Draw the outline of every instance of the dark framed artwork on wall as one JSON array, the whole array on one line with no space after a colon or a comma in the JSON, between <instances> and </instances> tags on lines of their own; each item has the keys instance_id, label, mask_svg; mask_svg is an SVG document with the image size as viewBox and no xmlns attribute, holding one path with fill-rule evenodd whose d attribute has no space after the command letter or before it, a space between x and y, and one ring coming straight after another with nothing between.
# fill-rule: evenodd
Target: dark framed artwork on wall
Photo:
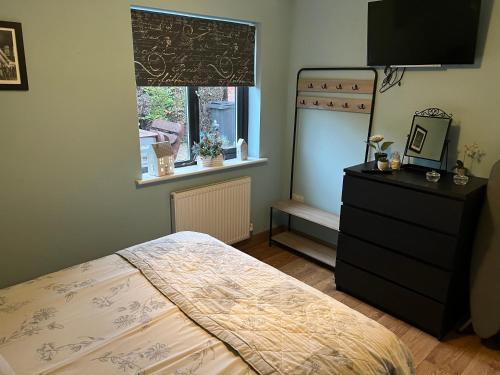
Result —
<instances>
[{"instance_id":1,"label":"dark framed artwork on wall","mask_svg":"<svg viewBox=\"0 0 500 375\"><path fill-rule=\"evenodd\" d=\"M0 90L28 90L28 83L27 76L23 41L21 24L16 22L0 21Z\"/></svg>"}]
</instances>

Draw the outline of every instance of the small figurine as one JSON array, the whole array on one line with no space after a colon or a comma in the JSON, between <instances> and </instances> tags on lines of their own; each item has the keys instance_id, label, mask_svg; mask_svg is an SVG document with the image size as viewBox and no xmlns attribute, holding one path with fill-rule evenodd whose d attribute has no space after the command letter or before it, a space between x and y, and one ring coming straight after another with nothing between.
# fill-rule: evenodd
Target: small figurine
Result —
<instances>
[{"instance_id":1,"label":"small figurine","mask_svg":"<svg viewBox=\"0 0 500 375\"><path fill-rule=\"evenodd\" d=\"M236 145L237 151L237 159L240 160L247 160L248 158L248 146L245 140L241 138L240 138L237 143L237 147Z\"/></svg>"},{"instance_id":2,"label":"small figurine","mask_svg":"<svg viewBox=\"0 0 500 375\"><path fill-rule=\"evenodd\" d=\"M150 146L148 153L148 172L151 176L155 176L160 177L165 175L174 174L174 153L169 141L164 141L166 142L155 143Z\"/></svg>"}]
</instances>

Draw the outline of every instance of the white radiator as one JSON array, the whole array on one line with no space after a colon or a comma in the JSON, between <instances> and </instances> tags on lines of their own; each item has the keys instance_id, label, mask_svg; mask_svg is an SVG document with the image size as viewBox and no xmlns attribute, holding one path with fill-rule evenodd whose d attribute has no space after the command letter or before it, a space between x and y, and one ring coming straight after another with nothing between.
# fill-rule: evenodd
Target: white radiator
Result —
<instances>
[{"instance_id":1,"label":"white radiator","mask_svg":"<svg viewBox=\"0 0 500 375\"><path fill-rule=\"evenodd\" d=\"M171 193L172 228L173 232L186 231L194 231L208 234L228 244L232 244L250 238L250 217L251 183L251 177L241 178L211 185Z\"/></svg>"}]
</instances>

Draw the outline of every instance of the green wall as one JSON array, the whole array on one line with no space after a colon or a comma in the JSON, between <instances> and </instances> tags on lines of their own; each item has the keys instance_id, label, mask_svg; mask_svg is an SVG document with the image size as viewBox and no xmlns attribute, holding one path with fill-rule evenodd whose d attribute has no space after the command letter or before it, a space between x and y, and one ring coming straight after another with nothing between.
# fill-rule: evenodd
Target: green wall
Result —
<instances>
[{"instance_id":1,"label":"green wall","mask_svg":"<svg viewBox=\"0 0 500 375\"><path fill-rule=\"evenodd\" d=\"M168 234L170 229L169 192L246 175L253 177L252 196L252 219L256 233L266 228L269 203L280 197L282 176L281 162L286 115L284 109L286 105L289 41L289 2L285 0L138 1L110 0L103 1L43 0L0 0L1 19L22 22L30 90L26 92L0 91L0 247L0 288L67 266L108 254L125 247ZM251 114L251 149L270 159L267 164L138 188L134 182L140 175L134 72L129 7L136 5L257 22L259 28L257 88L252 95L261 99L260 110ZM254 128L260 121L260 131Z\"/></svg>"}]
</instances>

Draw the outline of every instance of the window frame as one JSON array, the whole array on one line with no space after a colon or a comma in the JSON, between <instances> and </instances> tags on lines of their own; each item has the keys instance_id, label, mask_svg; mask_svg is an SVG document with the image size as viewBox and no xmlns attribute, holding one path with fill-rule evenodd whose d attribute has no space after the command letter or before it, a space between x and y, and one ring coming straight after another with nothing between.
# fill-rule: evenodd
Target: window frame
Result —
<instances>
[{"instance_id":1,"label":"window frame","mask_svg":"<svg viewBox=\"0 0 500 375\"><path fill-rule=\"evenodd\" d=\"M187 86L187 114L189 134L189 146L190 160L175 162L175 168L180 168L196 164L196 161L193 156L192 151L192 146L200 141L200 111L198 94L197 93L199 86ZM244 86L236 87L236 136L237 140L243 138L248 144L248 118L249 96L249 88ZM235 147L224 150L224 159L228 160L236 158L236 147Z\"/></svg>"},{"instance_id":2,"label":"window frame","mask_svg":"<svg viewBox=\"0 0 500 375\"><path fill-rule=\"evenodd\" d=\"M189 86L186 87L187 91L186 97L187 101L187 118L188 124L187 128L189 132L188 137L189 141L188 146L190 159L188 160L176 162L174 163L175 168L179 168L196 164L196 160L194 160L192 152L192 147L194 144L199 142L199 102L197 92L197 87Z\"/></svg>"},{"instance_id":3,"label":"window frame","mask_svg":"<svg viewBox=\"0 0 500 375\"><path fill-rule=\"evenodd\" d=\"M189 142L189 160L177 161L174 163L175 168L180 168L194 165L198 162L194 158L192 151L192 146L200 141L200 111L198 95L197 93L199 86L187 86L186 89L187 128L189 132L188 136ZM248 144L248 123L249 101L249 87L244 86L236 87L236 140L243 138ZM237 155L236 147L225 149L223 154L225 160L235 159ZM147 167L141 167L142 173L148 173ZM141 153L139 158L142 158Z\"/></svg>"}]
</instances>

